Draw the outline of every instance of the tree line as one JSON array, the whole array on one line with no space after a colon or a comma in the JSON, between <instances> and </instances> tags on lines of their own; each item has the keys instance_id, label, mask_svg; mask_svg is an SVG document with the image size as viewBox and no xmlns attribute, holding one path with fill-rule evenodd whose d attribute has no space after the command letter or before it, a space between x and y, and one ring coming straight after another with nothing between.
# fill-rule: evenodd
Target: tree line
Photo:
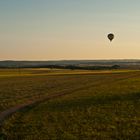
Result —
<instances>
[{"instance_id":1,"label":"tree line","mask_svg":"<svg viewBox=\"0 0 140 140\"><path fill-rule=\"evenodd\" d=\"M78 70L107 70L118 69L121 67L119 65L107 66L83 66L69 65L40 65L28 66L30 65L26 66L18 65L16 66L0 66L0 68L17 68L15 69L20 68L43 68L58 69L63 69Z\"/></svg>"}]
</instances>

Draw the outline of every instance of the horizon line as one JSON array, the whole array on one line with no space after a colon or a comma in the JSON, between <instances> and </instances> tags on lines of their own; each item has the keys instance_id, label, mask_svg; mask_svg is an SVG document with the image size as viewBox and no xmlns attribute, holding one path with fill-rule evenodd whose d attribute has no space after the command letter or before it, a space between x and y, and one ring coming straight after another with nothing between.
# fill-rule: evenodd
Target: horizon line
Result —
<instances>
[{"instance_id":1,"label":"horizon line","mask_svg":"<svg viewBox=\"0 0 140 140\"><path fill-rule=\"evenodd\" d=\"M48 61L118 61L116 60L120 61L124 61L122 60L127 61L131 61L129 60L134 61L140 61L140 58L130 59L126 59L122 58L118 59L112 58L114 59L55 59L41 60L34 60L30 59L32 60L29 60L25 59L27 60L21 59L16 59L18 60L14 59L10 59L0 60L0 62L5 61L43 61L41 62L45 61L43 62Z\"/></svg>"}]
</instances>

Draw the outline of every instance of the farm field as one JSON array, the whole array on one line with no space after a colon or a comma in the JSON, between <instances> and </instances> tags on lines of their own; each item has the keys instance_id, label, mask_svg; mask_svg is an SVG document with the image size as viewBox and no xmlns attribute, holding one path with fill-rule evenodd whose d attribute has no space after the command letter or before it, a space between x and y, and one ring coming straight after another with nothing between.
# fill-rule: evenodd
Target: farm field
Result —
<instances>
[{"instance_id":1,"label":"farm field","mask_svg":"<svg viewBox=\"0 0 140 140\"><path fill-rule=\"evenodd\" d=\"M60 70L40 69L30 69L12 70L0 70L0 113L11 108L31 101L35 102L39 99L43 99L52 96L50 100L45 100L31 107L27 107L6 118L1 127L0 132L0 139L17 140L15 139L32 140L92 140L97 139L101 140L116 139L130 140L132 139L139 140L140 136L140 71L128 70L100 71ZM51 95L61 95L56 97Z\"/></svg>"}]
</instances>

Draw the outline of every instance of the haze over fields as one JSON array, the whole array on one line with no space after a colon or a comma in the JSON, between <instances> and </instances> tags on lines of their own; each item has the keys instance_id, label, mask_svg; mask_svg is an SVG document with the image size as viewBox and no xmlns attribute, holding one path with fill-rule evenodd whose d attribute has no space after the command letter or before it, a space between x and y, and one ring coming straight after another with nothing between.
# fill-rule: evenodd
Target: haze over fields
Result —
<instances>
[{"instance_id":1,"label":"haze over fields","mask_svg":"<svg viewBox=\"0 0 140 140\"><path fill-rule=\"evenodd\" d=\"M44 60L79 59L136 59L140 58L139 56L140 48L139 46L140 42L139 35L140 37L140 8L139 10L140 0L123 0L125 1L119 0L69 0L1 0L0 3L0 60ZM112 32L116 35L114 41L110 44L107 38L107 34Z\"/></svg>"}]
</instances>

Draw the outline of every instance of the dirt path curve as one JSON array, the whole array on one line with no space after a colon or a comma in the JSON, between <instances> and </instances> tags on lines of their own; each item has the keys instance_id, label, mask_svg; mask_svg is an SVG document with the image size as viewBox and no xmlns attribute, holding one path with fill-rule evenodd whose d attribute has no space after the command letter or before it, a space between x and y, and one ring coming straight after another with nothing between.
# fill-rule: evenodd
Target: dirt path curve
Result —
<instances>
[{"instance_id":1,"label":"dirt path curve","mask_svg":"<svg viewBox=\"0 0 140 140\"><path fill-rule=\"evenodd\" d=\"M0 126L3 124L4 120L13 114L17 112L22 110L23 109L30 107L31 107L42 102L50 100L61 96L69 94L70 93L65 93L57 94L59 93L55 94L54 94L44 98L34 101L32 101L22 104L16 106L8 109L0 113Z\"/></svg>"},{"instance_id":2,"label":"dirt path curve","mask_svg":"<svg viewBox=\"0 0 140 140\"><path fill-rule=\"evenodd\" d=\"M76 91L81 90L88 88L92 86L97 86L102 83L95 83L97 84L92 84L88 86L81 87L71 90L66 91L68 92L60 93L56 93L52 95L50 95L46 97L44 97L40 99L34 101L30 101L23 104L17 105L14 107L8 109L0 113L0 127L1 127L6 118L10 117L11 115L26 108L31 107L40 103L46 101L57 98L58 97L60 97L66 95L71 94ZM137 76L137 74L136 74L132 76L128 76L116 79L115 78L115 82L117 82L121 80L132 78ZM112 81L111 79L110 83L112 83L114 80Z\"/></svg>"},{"instance_id":3,"label":"dirt path curve","mask_svg":"<svg viewBox=\"0 0 140 140\"><path fill-rule=\"evenodd\" d=\"M17 105L14 107L12 107L0 113L0 127L1 127L6 118L10 117L11 115L17 112L27 108L30 107L34 106L45 101L46 101L60 97L66 95L71 94L76 91L85 89L94 85L92 83L91 85L79 87L71 90L64 91L64 93L61 92L50 95L46 97L43 97L37 100L27 102L23 104ZM94 86L96 85L95 83Z\"/></svg>"}]
</instances>

